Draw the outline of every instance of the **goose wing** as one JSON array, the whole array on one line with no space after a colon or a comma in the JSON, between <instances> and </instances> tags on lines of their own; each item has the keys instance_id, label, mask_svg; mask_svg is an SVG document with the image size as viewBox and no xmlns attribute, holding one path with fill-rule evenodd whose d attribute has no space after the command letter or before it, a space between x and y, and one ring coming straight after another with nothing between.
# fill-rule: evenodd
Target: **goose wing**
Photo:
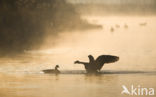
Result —
<instances>
[{"instance_id":1,"label":"goose wing","mask_svg":"<svg viewBox=\"0 0 156 97\"><path fill-rule=\"evenodd\" d=\"M118 56L108 55L102 55L100 56L95 60L96 68L99 70L103 67L104 63L113 63L119 60L119 57Z\"/></svg>"}]
</instances>

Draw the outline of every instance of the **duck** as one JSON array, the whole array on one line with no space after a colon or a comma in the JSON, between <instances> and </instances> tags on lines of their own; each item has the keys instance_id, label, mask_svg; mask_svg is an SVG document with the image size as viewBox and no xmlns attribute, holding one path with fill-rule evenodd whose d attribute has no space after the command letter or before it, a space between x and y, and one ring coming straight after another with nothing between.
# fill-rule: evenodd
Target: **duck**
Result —
<instances>
[{"instance_id":1,"label":"duck","mask_svg":"<svg viewBox=\"0 0 156 97\"><path fill-rule=\"evenodd\" d=\"M45 73L50 73L59 74L60 73L59 69L58 71L59 65L56 65L55 68L56 69L51 69L41 70Z\"/></svg>"}]
</instances>

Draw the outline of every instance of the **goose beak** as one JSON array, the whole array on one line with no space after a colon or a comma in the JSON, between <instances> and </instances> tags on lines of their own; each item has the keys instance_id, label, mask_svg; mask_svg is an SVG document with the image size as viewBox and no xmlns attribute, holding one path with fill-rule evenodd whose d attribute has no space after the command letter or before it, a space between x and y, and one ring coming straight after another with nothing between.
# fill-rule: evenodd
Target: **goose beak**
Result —
<instances>
[{"instance_id":1,"label":"goose beak","mask_svg":"<svg viewBox=\"0 0 156 97\"><path fill-rule=\"evenodd\" d=\"M117 62L119 59L119 57L117 57Z\"/></svg>"}]
</instances>

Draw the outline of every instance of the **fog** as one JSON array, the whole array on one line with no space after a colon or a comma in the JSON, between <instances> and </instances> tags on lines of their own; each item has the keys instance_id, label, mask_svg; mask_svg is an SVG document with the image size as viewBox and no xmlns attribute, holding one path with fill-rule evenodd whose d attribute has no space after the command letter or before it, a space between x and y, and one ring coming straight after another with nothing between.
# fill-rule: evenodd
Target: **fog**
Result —
<instances>
[{"instance_id":1,"label":"fog","mask_svg":"<svg viewBox=\"0 0 156 97\"><path fill-rule=\"evenodd\" d=\"M88 24L86 21L81 19L79 14L76 12L74 7L70 4L63 0L12 0L0 0L0 13L1 11L0 18L1 18L0 23L0 47L1 45L0 51L0 55L3 56L9 55L8 56L17 54L18 53L23 53L25 49L26 50L35 49L40 49L40 45L43 44L47 36L51 36L52 41L56 40L53 38L57 37L57 34L63 31L78 29L94 28L95 25Z\"/></svg>"},{"instance_id":2,"label":"fog","mask_svg":"<svg viewBox=\"0 0 156 97\"><path fill-rule=\"evenodd\" d=\"M113 96L122 97L129 97L129 95L120 93L123 91L122 86L125 85L128 90L132 87L133 92L130 89L131 94L141 95L142 97L146 97L145 93L139 93L141 89L147 89L149 93L151 88L156 89L156 42L156 14L155 16L156 9L156 0L0 0L0 80L0 97L82 97L115 97ZM105 64L99 73L95 74L88 74L82 64L74 64L74 61L78 60L84 62L89 62L88 55L92 55L95 59L101 55L112 55L119 56L119 60L114 63ZM43 72L46 70L51 71L55 71L54 74ZM54 68L57 64L59 68ZM59 70L61 74L58 74Z\"/></svg>"},{"instance_id":3,"label":"fog","mask_svg":"<svg viewBox=\"0 0 156 97\"><path fill-rule=\"evenodd\" d=\"M2 25L1 28L0 38L1 40L0 44L1 46L0 50L1 54L1 63L6 64L1 66L3 67L10 68L7 70L13 70L15 65L16 70L39 70L47 68L51 68L58 64L59 64L62 70L71 69L84 69L82 65L76 65L73 63L75 60L79 60L88 61L88 55L92 54L95 58L103 54L107 54L116 55L120 57L120 61L116 63L112 64L106 65L104 69L131 70L145 70L143 69L151 70L155 70L155 50L156 46L154 42L156 37L155 32L156 31L155 26L156 17L155 16L155 0L149 0L149 2L143 0L136 1L131 1L113 0L104 2L100 0L96 2L95 1L79 0L67 0L67 2L60 0L51 0L36 2L35 0L31 2L29 0L25 3L19 0L15 2L7 0L1 0L1 7L1 11L5 14L0 16L2 17L6 16L7 21L3 20L0 25ZM19 67L21 62L25 66ZM20 4L25 4L24 6L20 6ZM16 5L16 2L21 3Z\"/></svg>"},{"instance_id":4,"label":"fog","mask_svg":"<svg viewBox=\"0 0 156 97\"><path fill-rule=\"evenodd\" d=\"M66 0L69 2L73 4L77 7L77 10L81 13L85 14L85 15L89 14L94 15L98 15L96 16L101 15L151 15L155 14L156 10L156 1L154 0L95 0L97 1L93 0Z\"/></svg>"}]
</instances>

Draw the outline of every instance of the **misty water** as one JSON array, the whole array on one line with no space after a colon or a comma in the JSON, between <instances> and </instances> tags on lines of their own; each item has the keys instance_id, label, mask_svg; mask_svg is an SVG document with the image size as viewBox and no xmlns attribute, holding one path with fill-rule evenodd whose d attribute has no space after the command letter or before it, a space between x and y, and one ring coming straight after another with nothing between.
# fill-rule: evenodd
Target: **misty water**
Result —
<instances>
[{"instance_id":1,"label":"misty water","mask_svg":"<svg viewBox=\"0 0 156 97\"><path fill-rule=\"evenodd\" d=\"M47 37L47 39L43 45L41 50L30 50L32 51L25 50L25 54L20 55L9 58L5 57L0 59L0 97L81 97L79 96L88 97L115 97L129 96L121 93L122 89L122 85L126 85L129 89L133 84L135 88L139 85L144 88L156 88L156 48L155 40L156 36L156 27L155 29L156 21L156 16L148 16L144 17L136 16L96 16L88 17L90 16L85 16L81 18L87 19L90 23L94 24L98 24L102 25L102 29L94 29L90 30L69 32L67 31L58 35L58 38L55 42L55 46L51 45L51 38ZM84 68L82 65L74 64L74 61L77 60L88 61L87 55L92 54L95 58L103 54L108 54L120 56L120 60L118 62L110 64L105 64L102 70L102 74L98 75L89 75L85 74ZM40 70L54 68L57 63L60 67L59 69L62 73L58 75L52 74L45 74Z\"/></svg>"}]
</instances>

